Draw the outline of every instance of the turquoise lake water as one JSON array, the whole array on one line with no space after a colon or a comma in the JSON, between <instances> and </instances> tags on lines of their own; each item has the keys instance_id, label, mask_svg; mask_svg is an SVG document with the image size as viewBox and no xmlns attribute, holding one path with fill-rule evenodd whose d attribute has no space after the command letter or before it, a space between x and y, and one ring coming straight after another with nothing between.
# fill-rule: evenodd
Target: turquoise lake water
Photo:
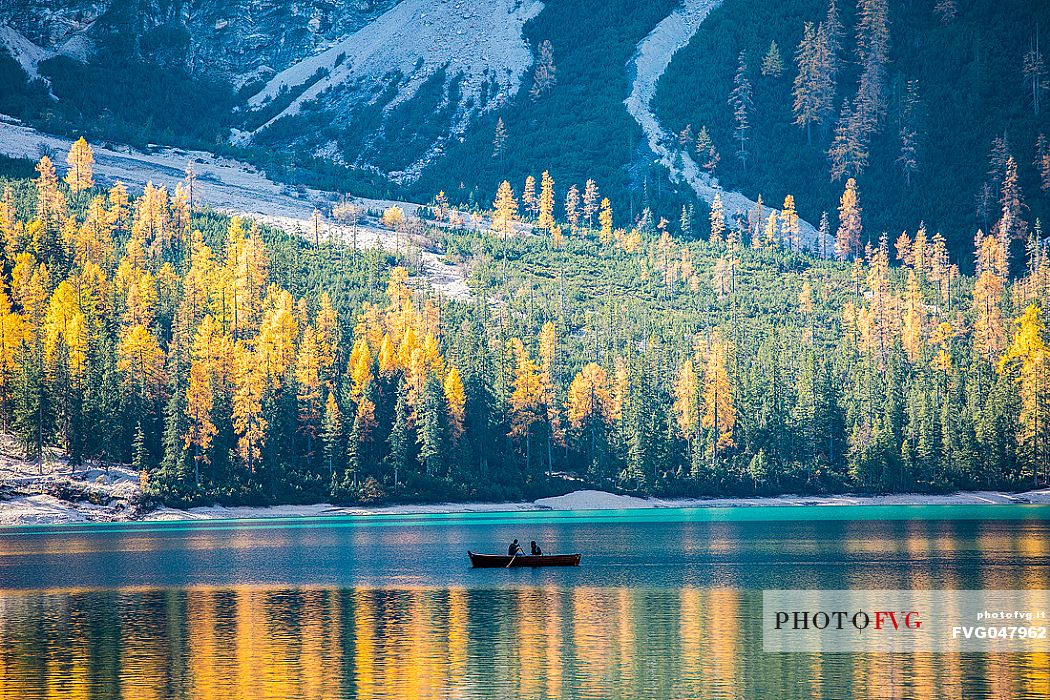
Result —
<instances>
[{"instance_id":1,"label":"turquoise lake water","mask_svg":"<svg viewBox=\"0 0 1050 700\"><path fill-rule=\"evenodd\" d=\"M1049 697L1050 659L1046 654L766 654L761 647L762 589L1050 588L1050 506L982 506L793 507L359 517L177 523L128 523L0 529L0 698L646 698ZM579 569L470 570L466 550L502 552L511 538L539 541L547 552L583 552Z\"/></svg>"}]
</instances>

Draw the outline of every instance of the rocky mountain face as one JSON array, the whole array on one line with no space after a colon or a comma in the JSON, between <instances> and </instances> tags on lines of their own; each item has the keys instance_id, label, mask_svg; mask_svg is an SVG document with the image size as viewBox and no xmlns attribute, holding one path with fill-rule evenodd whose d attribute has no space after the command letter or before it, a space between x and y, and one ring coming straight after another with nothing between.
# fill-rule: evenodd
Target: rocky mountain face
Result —
<instances>
[{"instance_id":1,"label":"rocky mountain face","mask_svg":"<svg viewBox=\"0 0 1050 700\"><path fill-rule=\"evenodd\" d=\"M428 162L442 153L448 140L460 137L479 114L498 108L518 92L534 57L523 35L524 25L544 8L540 0L488 0L482 4L461 0L404 0L395 7L326 50L288 66L248 99L248 108L260 116L239 136L242 141L269 142L294 134L296 141L318 156L356 167L375 168L398 182L413 181Z\"/></svg>"},{"instance_id":2,"label":"rocky mountain face","mask_svg":"<svg viewBox=\"0 0 1050 700\"><path fill-rule=\"evenodd\" d=\"M168 66L185 68L191 75L225 78L237 86L259 79L265 79L337 40L346 37L396 4L396 0L299 0L291 3L278 0L11 0L0 5L0 24L5 24L50 53L89 60L101 46L130 51L138 58Z\"/></svg>"},{"instance_id":3,"label":"rocky mountain face","mask_svg":"<svg viewBox=\"0 0 1050 700\"><path fill-rule=\"evenodd\" d=\"M0 6L0 49L6 48L32 78L41 77L49 86L48 70L37 68L56 55L110 70L134 60L173 69L197 79L227 81L238 95L221 130L233 143L310 160L317 159L383 176L397 183L412 182L454 139L460 139L480 115L498 108L518 93L533 62L533 50L524 37L524 25L544 9L542 0L333 0L8 0ZM110 99L103 95L96 103L132 102L133 98ZM76 81L66 80L64 89L79 90ZM62 101L61 88L51 96Z\"/></svg>"}]
</instances>

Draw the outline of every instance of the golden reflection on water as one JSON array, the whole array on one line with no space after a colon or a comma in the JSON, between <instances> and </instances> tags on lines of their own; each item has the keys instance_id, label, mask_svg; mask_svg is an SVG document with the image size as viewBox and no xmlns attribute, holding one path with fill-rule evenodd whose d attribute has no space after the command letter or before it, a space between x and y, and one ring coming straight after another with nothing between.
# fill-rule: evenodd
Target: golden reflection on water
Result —
<instances>
[{"instance_id":1,"label":"golden reflection on water","mask_svg":"<svg viewBox=\"0 0 1050 700\"><path fill-rule=\"evenodd\" d=\"M501 590L332 588L280 589L236 588L0 595L0 698L104 698L145 699L285 698L615 698L856 697L881 698L1050 697L1047 654L1019 655L764 654L761 650L761 593L729 589L527 588Z\"/></svg>"}]
</instances>

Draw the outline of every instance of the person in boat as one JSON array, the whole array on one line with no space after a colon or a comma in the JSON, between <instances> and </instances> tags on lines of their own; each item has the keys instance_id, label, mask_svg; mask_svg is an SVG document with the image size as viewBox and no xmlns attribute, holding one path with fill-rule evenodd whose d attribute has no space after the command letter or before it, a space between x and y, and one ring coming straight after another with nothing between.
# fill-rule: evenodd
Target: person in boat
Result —
<instances>
[{"instance_id":1,"label":"person in boat","mask_svg":"<svg viewBox=\"0 0 1050 700\"><path fill-rule=\"evenodd\" d=\"M536 556L542 556L542 551L535 541L531 541L531 555Z\"/></svg>"},{"instance_id":2,"label":"person in boat","mask_svg":"<svg viewBox=\"0 0 1050 700\"><path fill-rule=\"evenodd\" d=\"M508 555L513 557L514 556L524 556L525 554L516 538L510 545L508 549Z\"/></svg>"}]
</instances>

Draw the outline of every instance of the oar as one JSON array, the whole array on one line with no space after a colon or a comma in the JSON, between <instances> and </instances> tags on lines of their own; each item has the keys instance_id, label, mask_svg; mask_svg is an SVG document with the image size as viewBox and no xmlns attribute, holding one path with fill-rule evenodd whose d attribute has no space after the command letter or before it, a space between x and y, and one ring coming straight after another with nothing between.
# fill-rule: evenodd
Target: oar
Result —
<instances>
[{"instance_id":1,"label":"oar","mask_svg":"<svg viewBox=\"0 0 1050 700\"><path fill-rule=\"evenodd\" d=\"M508 563L505 568L510 568L517 556L516 552L512 557L512 559Z\"/></svg>"}]
</instances>

